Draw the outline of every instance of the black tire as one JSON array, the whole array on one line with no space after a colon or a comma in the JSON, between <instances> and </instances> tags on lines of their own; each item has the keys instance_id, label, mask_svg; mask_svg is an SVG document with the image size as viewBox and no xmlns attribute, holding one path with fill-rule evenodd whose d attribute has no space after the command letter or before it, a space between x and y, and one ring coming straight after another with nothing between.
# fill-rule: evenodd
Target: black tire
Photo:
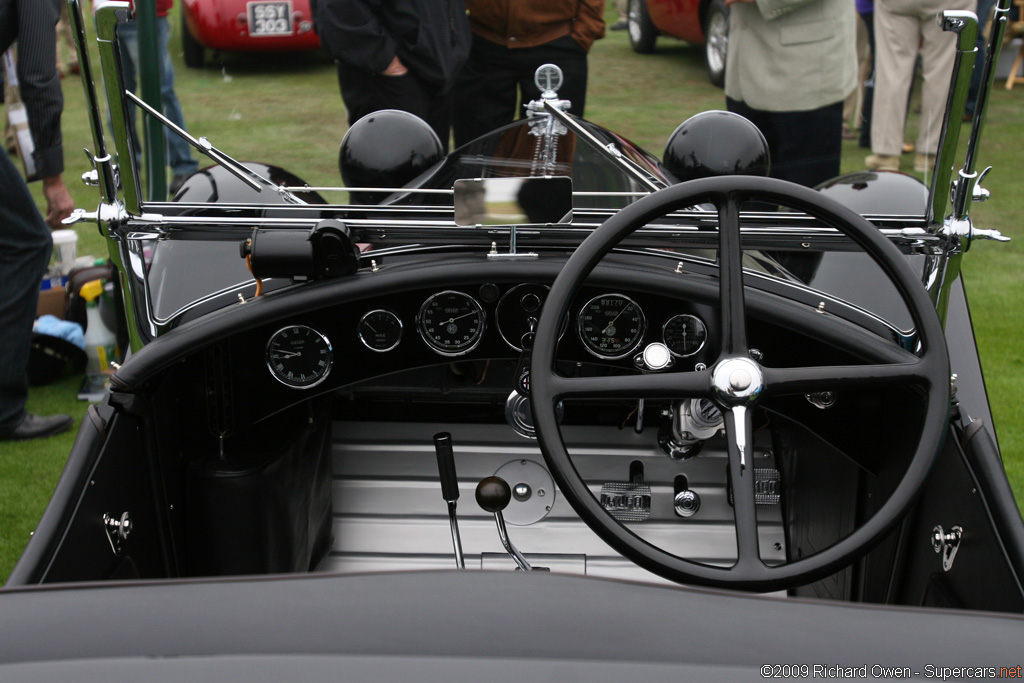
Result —
<instances>
[{"instance_id":1,"label":"black tire","mask_svg":"<svg viewBox=\"0 0 1024 683\"><path fill-rule=\"evenodd\" d=\"M205 57L205 47L195 39L190 32L186 22L184 9L182 9L181 16L181 26L183 54L185 65L190 68L194 68L198 69L204 67Z\"/></svg>"},{"instance_id":2,"label":"black tire","mask_svg":"<svg viewBox=\"0 0 1024 683\"><path fill-rule=\"evenodd\" d=\"M708 7L704 23L706 64L709 80L718 87L724 87L728 41L729 12L723 0L712 0Z\"/></svg>"},{"instance_id":3,"label":"black tire","mask_svg":"<svg viewBox=\"0 0 1024 683\"><path fill-rule=\"evenodd\" d=\"M658 31L649 16L646 5L646 0L629 0L628 4L627 25L630 42L633 50L638 53L645 54L653 52L658 35Z\"/></svg>"}]
</instances>

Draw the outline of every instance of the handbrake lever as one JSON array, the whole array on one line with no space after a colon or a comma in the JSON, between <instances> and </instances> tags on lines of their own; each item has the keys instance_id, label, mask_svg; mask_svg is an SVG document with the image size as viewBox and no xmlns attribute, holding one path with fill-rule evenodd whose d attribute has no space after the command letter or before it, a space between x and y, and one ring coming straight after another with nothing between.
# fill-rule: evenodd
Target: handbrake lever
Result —
<instances>
[{"instance_id":1,"label":"handbrake lever","mask_svg":"<svg viewBox=\"0 0 1024 683\"><path fill-rule=\"evenodd\" d=\"M443 432L435 435L433 439L438 465L442 496L448 507L448 513L457 567L464 570L465 564L461 541L456 514L456 504L459 497L459 491L457 475L455 467L451 436L449 432Z\"/></svg>"}]
</instances>

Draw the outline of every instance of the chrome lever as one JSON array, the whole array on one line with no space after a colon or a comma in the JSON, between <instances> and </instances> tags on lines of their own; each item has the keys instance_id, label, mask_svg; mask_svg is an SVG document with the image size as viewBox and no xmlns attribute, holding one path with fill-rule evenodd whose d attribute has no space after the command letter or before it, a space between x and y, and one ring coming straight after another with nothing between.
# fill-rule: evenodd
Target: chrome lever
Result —
<instances>
[{"instance_id":1,"label":"chrome lever","mask_svg":"<svg viewBox=\"0 0 1024 683\"><path fill-rule=\"evenodd\" d=\"M506 481L500 477L490 476L481 480L476 489L476 499L481 508L494 514L496 524L500 540L506 551L516 564L519 570L526 571L533 571L534 569L518 549L513 545L508 536L502 512L507 506L511 499L511 489ZM545 568L537 567L536 570L545 571Z\"/></svg>"},{"instance_id":2,"label":"chrome lever","mask_svg":"<svg viewBox=\"0 0 1024 683\"><path fill-rule=\"evenodd\" d=\"M439 476L443 498L447 504L449 520L457 568L465 569L465 562L456 513L456 506L459 495L458 482L455 467L451 436L447 431L435 435L433 439L439 470Z\"/></svg>"},{"instance_id":3,"label":"chrome lever","mask_svg":"<svg viewBox=\"0 0 1024 683\"><path fill-rule=\"evenodd\" d=\"M981 185L982 182L988 173L992 170L993 166L987 166L979 175L972 190L972 200L975 202L982 202L986 201L991 197L991 193Z\"/></svg>"}]
</instances>

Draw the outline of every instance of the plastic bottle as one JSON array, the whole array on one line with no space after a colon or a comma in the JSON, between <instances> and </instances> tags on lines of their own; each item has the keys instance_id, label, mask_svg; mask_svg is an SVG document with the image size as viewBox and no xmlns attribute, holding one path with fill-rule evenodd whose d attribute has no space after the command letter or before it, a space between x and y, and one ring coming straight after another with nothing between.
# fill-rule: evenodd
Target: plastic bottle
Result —
<instances>
[{"instance_id":1,"label":"plastic bottle","mask_svg":"<svg viewBox=\"0 0 1024 683\"><path fill-rule=\"evenodd\" d=\"M93 280L81 286L80 293L86 303L87 326L84 336L87 361L86 373L108 373L113 372L109 362L118 359L118 352L115 334L104 325L99 309L99 298L103 291L103 280Z\"/></svg>"}]
</instances>

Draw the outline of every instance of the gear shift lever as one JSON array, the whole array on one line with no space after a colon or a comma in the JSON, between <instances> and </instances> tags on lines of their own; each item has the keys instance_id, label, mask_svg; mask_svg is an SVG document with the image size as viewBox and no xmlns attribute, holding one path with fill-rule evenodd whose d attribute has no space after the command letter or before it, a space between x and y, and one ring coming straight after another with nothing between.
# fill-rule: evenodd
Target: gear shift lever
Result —
<instances>
[{"instance_id":1,"label":"gear shift lever","mask_svg":"<svg viewBox=\"0 0 1024 683\"><path fill-rule=\"evenodd\" d=\"M459 496L458 480L455 468L451 436L449 432L437 433L433 438L434 445L437 458L442 495L448 506L448 513L457 566L464 570L465 564L461 541L456 514L456 503Z\"/></svg>"},{"instance_id":2,"label":"gear shift lever","mask_svg":"<svg viewBox=\"0 0 1024 683\"><path fill-rule=\"evenodd\" d=\"M511 499L511 489L505 480L496 476L489 476L480 481L476 489L476 500L480 507L486 511L494 514L500 540L505 549L517 565L520 570L532 572L533 568L525 558L509 540L502 512L507 506Z\"/></svg>"}]
</instances>

